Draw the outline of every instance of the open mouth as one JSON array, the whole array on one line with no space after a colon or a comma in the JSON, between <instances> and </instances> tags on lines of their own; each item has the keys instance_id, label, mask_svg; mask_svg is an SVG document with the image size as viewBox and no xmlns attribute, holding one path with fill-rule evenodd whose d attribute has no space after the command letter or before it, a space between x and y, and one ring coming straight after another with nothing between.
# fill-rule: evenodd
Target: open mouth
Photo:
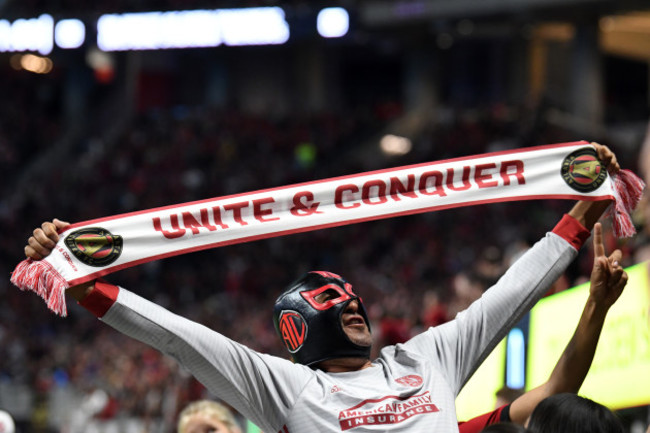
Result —
<instances>
[{"instance_id":1,"label":"open mouth","mask_svg":"<svg viewBox=\"0 0 650 433\"><path fill-rule=\"evenodd\" d=\"M358 327L365 327L365 321L362 316L358 315L358 313L344 319L344 324L345 326Z\"/></svg>"}]
</instances>

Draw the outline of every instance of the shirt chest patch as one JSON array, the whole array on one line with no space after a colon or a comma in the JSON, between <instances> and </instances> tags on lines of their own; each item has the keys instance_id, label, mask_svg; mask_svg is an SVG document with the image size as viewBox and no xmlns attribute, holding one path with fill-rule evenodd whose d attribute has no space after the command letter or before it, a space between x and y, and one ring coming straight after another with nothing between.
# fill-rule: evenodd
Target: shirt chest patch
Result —
<instances>
[{"instance_id":1,"label":"shirt chest patch","mask_svg":"<svg viewBox=\"0 0 650 433\"><path fill-rule=\"evenodd\" d=\"M347 409L340 411L338 418L340 427L342 431L348 430L358 426L379 425L399 424L412 418L439 411L438 407L432 402L431 392L427 391L420 394L406 397L392 396L386 396L382 398L365 400L358 404Z\"/></svg>"}]
</instances>

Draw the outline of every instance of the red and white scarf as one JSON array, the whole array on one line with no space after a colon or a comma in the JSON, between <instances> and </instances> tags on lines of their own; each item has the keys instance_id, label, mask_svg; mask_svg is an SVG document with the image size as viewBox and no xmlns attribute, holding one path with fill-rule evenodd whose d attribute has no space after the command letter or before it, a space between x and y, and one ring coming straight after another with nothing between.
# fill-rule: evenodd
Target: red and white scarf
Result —
<instances>
[{"instance_id":1,"label":"red and white scarf","mask_svg":"<svg viewBox=\"0 0 650 433\"><path fill-rule=\"evenodd\" d=\"M631 172L623 170L612 180L597 160L594 147L585 142L574 142L487 154L375 171L140 211L73 224L60 234L60 240L50 255L42 261L23 260L14 271L10 280L20 288L38 293L56 313L66 316L64 292L66 288L142 263L200 250L272 237L373 220L472 205L534 199L615 200L613 210L615 234L621 237L635 234L629 214L639 201L645 184Z\"/></svg>"}]
</instances>

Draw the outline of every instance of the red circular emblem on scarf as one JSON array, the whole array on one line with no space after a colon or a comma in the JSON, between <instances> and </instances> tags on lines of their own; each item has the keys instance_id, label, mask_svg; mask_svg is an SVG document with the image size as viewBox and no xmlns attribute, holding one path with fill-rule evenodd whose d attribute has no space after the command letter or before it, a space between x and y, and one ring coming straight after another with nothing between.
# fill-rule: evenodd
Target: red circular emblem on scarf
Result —
<instances>
[{"instance_id":1,"label":"red circular emblem on scarf","mask_svg":"<svg viewBox=\"0 0 650 433\"><path fill-rule=\"evenodd\" d=\"M607 177L607 171L601 164L597 157L596 151L591 148L581 148L568 155L563 161L561 170L561 174L565 182L573 189L582 192L591 192L596 190L603 184Z\"/></svg>"}]
</instances>

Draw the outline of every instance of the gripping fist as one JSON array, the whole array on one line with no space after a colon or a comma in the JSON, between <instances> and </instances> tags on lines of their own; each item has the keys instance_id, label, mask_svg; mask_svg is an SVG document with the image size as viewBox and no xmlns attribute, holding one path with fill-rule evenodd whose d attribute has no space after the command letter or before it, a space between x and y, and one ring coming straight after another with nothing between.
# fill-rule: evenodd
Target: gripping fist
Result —
<instances>
[{"instance_id":1,"label":"gripping fist","mask_svg":"<svg viewBox=\"0 0 650 433\"><path fill-rule=\"evenodd\" d=\"M62 230L71 224L55 218L52 222L46 222L42 223L41 227L34 230L32 235L28 240L28 242L24 249L26 257L35 260L40 260L48 256L52 251L59 239L58 231Z\"/></svg>"}]
</instances>

